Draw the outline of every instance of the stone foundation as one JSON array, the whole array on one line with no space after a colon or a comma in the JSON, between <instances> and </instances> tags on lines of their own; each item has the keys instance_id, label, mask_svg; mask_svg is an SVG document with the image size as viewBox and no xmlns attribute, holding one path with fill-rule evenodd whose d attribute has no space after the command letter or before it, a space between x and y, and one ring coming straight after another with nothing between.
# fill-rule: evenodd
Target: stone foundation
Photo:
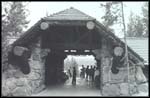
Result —
<instances>
[{"instance_id":1,"label":"stone foundation","mask_svg":"<svg viewBox=\"0 0 150 98\"><path fill-rule=\"evenodd\" d=\"M29 60L29 63L31 71L30 73L26 75L22 73L18 67L15 67L11 65L8 65L11 67L6 71L4 72L2 78L3 76L2 83L2 95L5 96L29 96L34 93L37 93L41 91L45 88L44 81L45 83L45 64L44 66L45 60L41 59L45 56L46 56L49 51L46 50L48 49L41 49L40 46L40 40L39 42L33 43L31 46L31 52L32 50L31 56Z\"/></svg>"},{"instance_id":2,"label":"stone foundation","mask_svg":"<svg viewBox=\"0 0 150 98\"><path fill-rule=\"evenodd\" d=\"M23 74L20 70L15 68L12 68L4 72L2 78L3 76L2 81L2 96L27 96L31 95L32 91L32 90L28 83L29 83L29 82L26 75ZM8 65L10 66L14 67L12 65Z\"/></svg>"},{"instance_id":3,"label":"stone foundation","mask_svg":"<svg viewBox=\"0 0 150 98\"><path fill-rule=\"evenodd\" d=\"M102 42L103 40L102 44L102 48L101 49L93 50L93 52L95 55L96 59L100 60L101 62L100 66L101 72L100 71L101 75L101 91L103 96L127 96L134 94L138 92L136 81L136 67L130 65L130 70L129 74L130 73L129 77L130 81L129 80L130 84L129 82L130 95L128 89L128 80L127 67L122 67L118 68L119 70L119 72L114 74L111 70L112 66L113 58L112 53L113 49L111 45L107 43L107 41L103 39Z\"/></svg>"},{"instance_id":4,"label":"stone foundation","mask_svg":"<svg viewBox=\"0 0 150 98\"><path fill-rule=\"evenodd\" d=\"M129 89L128 90L128 83L124 82L122 83L106 83L103 87L103 88L102 92L103 96L130 96L131 93L131 95L132 95L138 92L137 87L138 86L134 83L130 83L129 87ZM130 93L129 95L129 90L130 89Z\"/></svg>"}]
</instances>

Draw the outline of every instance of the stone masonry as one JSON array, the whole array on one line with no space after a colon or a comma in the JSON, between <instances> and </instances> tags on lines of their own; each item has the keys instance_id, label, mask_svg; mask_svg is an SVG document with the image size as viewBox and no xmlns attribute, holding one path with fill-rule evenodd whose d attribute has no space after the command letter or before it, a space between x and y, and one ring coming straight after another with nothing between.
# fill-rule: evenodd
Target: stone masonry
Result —
<instances>
[{"instance_id":1,"label":"stone masonry","mask_svg":"<svg viewBox=\"0 0 150 98\"><path fill-rule=\"evenodd\" d=\"M33 43L31 45L31 52L32 50L31 56L29 60L29 63L31 71L30 73L26 75L22 73L18 67L15 67L10 64L9 63L10 68L6 71L3 73L2 80L2 95L5 96L29 96L34 93L37 93L41 91L45 88L44 82L45 76L45 64L44 66L45 60L41 58L45 57L49 51L47 50L49 49L41 49L40 44L40 40L37 41L39 42Z\"/></svg>"}]
</instances>

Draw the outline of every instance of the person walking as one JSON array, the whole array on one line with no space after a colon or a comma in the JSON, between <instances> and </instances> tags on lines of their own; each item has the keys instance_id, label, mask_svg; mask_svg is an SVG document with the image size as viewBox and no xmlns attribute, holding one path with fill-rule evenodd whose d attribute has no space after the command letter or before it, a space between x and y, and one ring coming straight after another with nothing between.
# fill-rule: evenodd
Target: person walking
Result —
<instances>
[{"instance_id":1,"label":"person walking","mask_svg":"<svg viewBox=\"0 0 150 98\"><path fill-rule=\"evenodd\" d=\"M88 82L89 74L89 66L87 66L86 71L86 79Z\"/></svg>"},{"instance_id":2,"label":"person walking","mask_svg":"<svg viewBox=\"0 0 150 98\"><path fill-rule=\"evenodd\" d=\"M100 87L100 75L99 68L97 67L94 74L94 81L95 87L99 89Z\"/></svg>"},{"instance_id":3,"label":"person walking","mask_svg":"<svg viewBox=\"0 0 150 98\"><path fill-rule=\"evenodd\" d=\"M69 77L72 77L71 72L70 68L69 70L68 68L68 73Z\"/></svg>"},{"instance_id":4,"label":"person walking","mask_svg":"<svg viewBox=\"0 0 150 98\"><path fill-rule=\"evenodd\" d=\"M85 76L85 68L83 64L82 67L81 72L81 76L84 80Z\"/></svg>"},{"instance_id":5,"label":"person walking","mask_svg":"<svg viewBox=\"0 0 150 98\"><path fill-rule=\"evenodd\" d=\"M95 68L94 66L91 70L91 73L92 83L94 83L94 78Z\"/></svg>"},{"instance_id":6,"label":"person walking","mask_svg":"<svg viewBox=\"0 0 150 98\"><path fill-rule=\"evenodd\" d=\"M89 78L91 82L92 80L92 71L93 69L91 64L89 71Z\"/></svg>"},{"instance_id":7,"label":"person walking","mask_svg":"<svg viewBox=\"0 0 150 98\"><path fill-rule=\"evenodd\" d=\"M75 86L76 84L76 70L74 66L73 68L73 74L72 81L72 85Z\"/></svg>"}]
</instances>

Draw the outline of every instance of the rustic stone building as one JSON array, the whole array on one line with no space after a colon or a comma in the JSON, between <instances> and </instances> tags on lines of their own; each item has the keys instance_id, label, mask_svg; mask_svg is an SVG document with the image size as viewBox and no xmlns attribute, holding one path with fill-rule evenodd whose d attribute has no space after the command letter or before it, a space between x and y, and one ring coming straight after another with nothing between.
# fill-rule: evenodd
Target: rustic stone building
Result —
<instances>
[{"instance_id":1,"label":"rustic stone building","mask_svg":"<svg viewBox=\"0 0 150 98\"><path fill-rule=\"evenodd\" d=\"M100 23L94 18L89 16L78 10L73 8L71 8L54 14L48 17L43 18L40 20L33 26L23 35L13 43L8 57L9 65L11 66L10 70L6 71L5 74L10 74L2 78L6 78L2 85L2 94L5 96L28 96L34 93L37 93L44 89L48 85L53 84L59 84L59 80L62 76L63 68L63 62L66 57L66 55L71 54L75 55L80 54L84 55L85 54L89 54L94 56L97 62L97 66L99 67L100 73L100 89L103 96L112 96L129 95L128 88L127 73L127 69L126 62L127 61L123 60L125 53L125 44L111 32ZM142 64L143 60L138 54L128 47L130 66L130 92L133 93L138 92L136 87L137 81L136 75L137 73L136 68L140 67L136 65ZM76 50L76 52L71 52L71 50ZM89 52L85 52L86 49Z\"/></svg>"}]
</instances>

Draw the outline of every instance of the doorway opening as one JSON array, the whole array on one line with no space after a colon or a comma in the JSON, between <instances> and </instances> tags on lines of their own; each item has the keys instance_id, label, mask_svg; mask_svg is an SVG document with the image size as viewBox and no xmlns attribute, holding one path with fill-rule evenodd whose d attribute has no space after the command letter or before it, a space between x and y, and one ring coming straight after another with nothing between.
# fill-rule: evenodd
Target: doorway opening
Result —
<instances>
[{"instance_id":1,"label":"doorway opening","mask_svg":"<svg viewBox=\"0 0 150 98\"><path fill-rule=\"evenodd\" d=\"M68 70L70 70L72 76L73 74L73 67L77 68L76 69L76 85L77 87L81 86L90 85L92 83L92 79L89 75L87 82L86 75L87 75L85 71L85 75L84 79L81 75L82 71L82 65L86 69L88 65L90 70L91 67L94 68L94 72L95 71L97 67L100 75L100 69L99 71L100 66L99 61L97 61L92 53L91 54L87 52L88 53L82 54L75 54L75 51L77 52L77 50L73 50L69 54L66 50L60 51L51 51L46 58L45 63L45 85L49 87L50 86L56 86L57 84L57 88L59 85L63 86L68 85L72 86L72 77L69 73ZM98 84L99 84L97 88L100 88L100 76L99 74ZM94 87L95 87L94 83L93 86ZM94 73L95 75L95 72ZM94 77L95 79L95 76Z\"/></svg>"},{"instance_id":2,"label":"doorway opening","mask_svg":"<svg viewBox=\"0 0 150 98\"><path fill-rule=\"evenodd\" d=\"M77 71L77 77L80 77L80 75L82 67L83 65L86 69L88 65L89 66L95 67L93 66L97 67L97 63L94 56L92 55L67 55L67 56L64 61L64 71L67 72L68 72L68 69L71 69L72 71L73 67L76 67Z\"/></svg>"}]
</instances>

